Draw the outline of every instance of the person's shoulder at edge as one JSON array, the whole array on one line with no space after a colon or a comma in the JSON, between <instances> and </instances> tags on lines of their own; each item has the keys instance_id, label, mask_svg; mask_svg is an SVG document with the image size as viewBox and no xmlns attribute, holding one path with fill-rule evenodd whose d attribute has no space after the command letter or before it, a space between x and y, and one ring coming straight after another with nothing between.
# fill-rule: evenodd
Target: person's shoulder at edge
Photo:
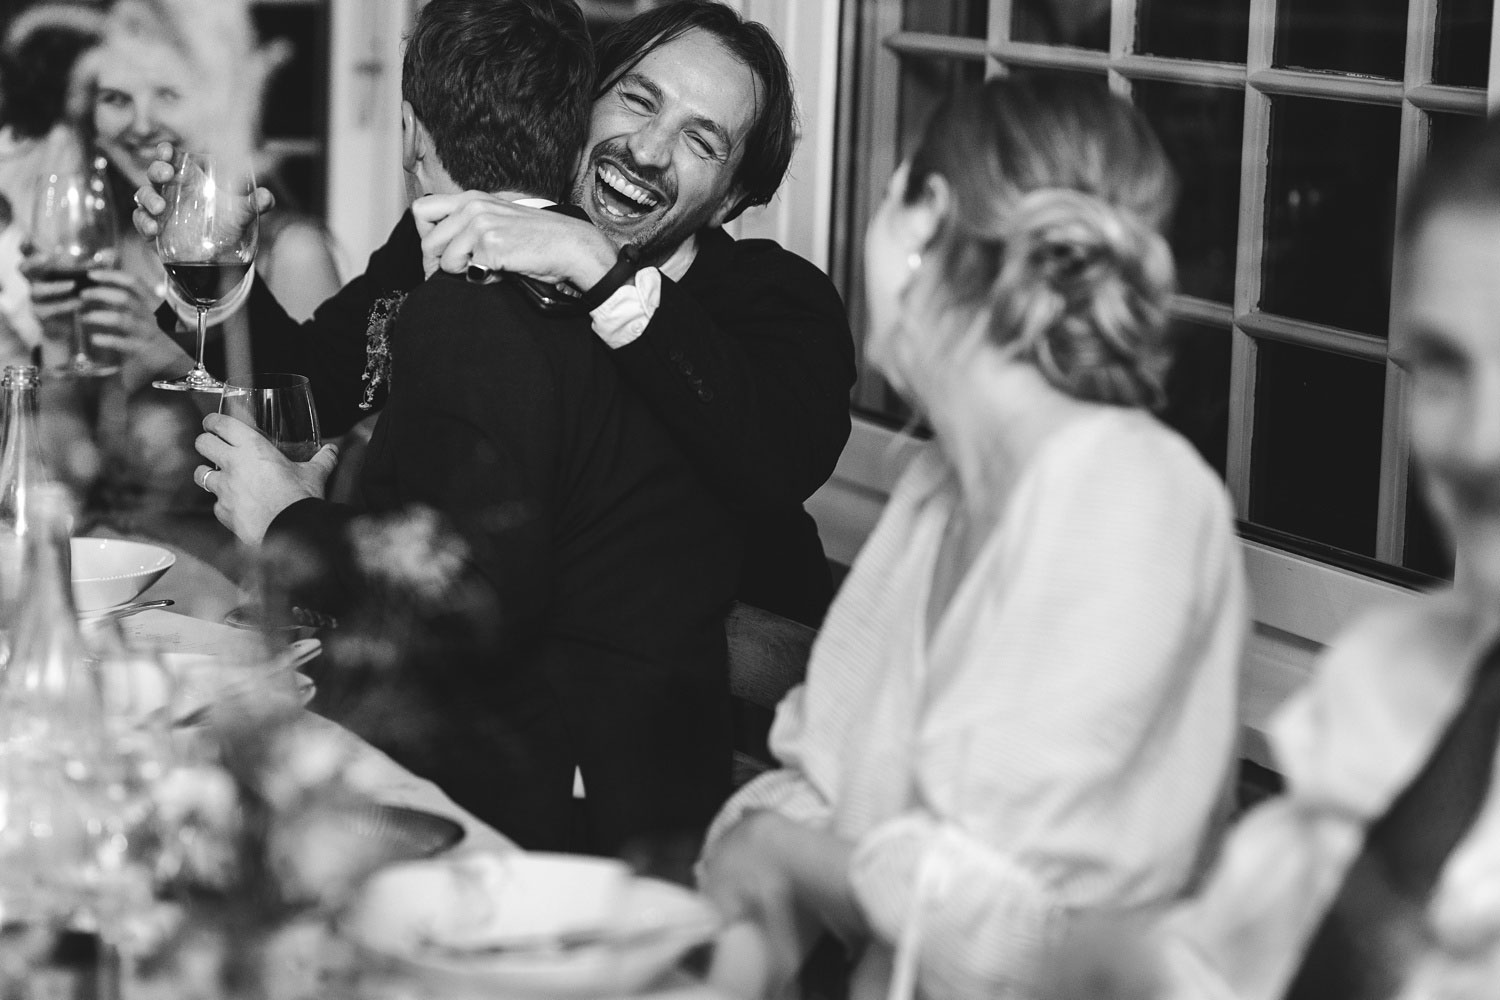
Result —
<instances>
[{"instance_id":1,"label":"person's shoulder at edge","mask_svg":"<svg viewBox=\"0 0 1500 1000\"><path fill-rule=\"evenodd\" d=\"M1432 594L1380 600L1343 629L1319 655L1309 682L1272 717L1269 732L1279 765L1290 784L1312 793L1331 795L1334 788L1372 813L1392 790L1392 776L1406 774L1428 747L1428 741L1462 696L1472 669L1494 636L1486 618L1454 590L1442 590Z\"/></svg>"},{"instance_id":2,"label":"person's shoulder at edge","mask_svg":"<svg viewBox=\"0 0 1500 1000\"><path fill-rule=\"evenodd\" d=\"M711 228L699 234L698 258L684 282L712 284L725 283L741 287L776 289L778 295L814 296L843 313L842 299L829 276L819 267L773 240L765 238L733 238L721 228ZM708 266L697 267L700 262Z\"/></svg>"}]
</instances>

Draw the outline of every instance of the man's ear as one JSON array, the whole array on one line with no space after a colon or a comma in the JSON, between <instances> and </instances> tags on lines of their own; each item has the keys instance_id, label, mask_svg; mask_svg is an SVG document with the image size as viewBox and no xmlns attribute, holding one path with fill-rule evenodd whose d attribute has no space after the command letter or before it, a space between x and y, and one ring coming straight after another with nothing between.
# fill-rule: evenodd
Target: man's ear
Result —
<instances>
[{"instance_id":1,"label":"man's ear","mask_svg":"<svg viewBox=\"0 0 1500 1000\"><path fill-rule=\"evenodd\" d=\"M745 195L744 191L736 187L729 191L710 217L709 222L710 227L720 227L735 213L735 209L740 205Z\"/></svg>"},{"instance_id":2,"label":"man's ear","mask_svg":"<svg viewBox=\"0 0 1500 1000\"><path fill-rule=\"evenodd\" d=\"M401 103L401 148L403 170L413 173L426 152L426 134L416 117L412 105L404 99Z\"/></svg>"}]
</instances>

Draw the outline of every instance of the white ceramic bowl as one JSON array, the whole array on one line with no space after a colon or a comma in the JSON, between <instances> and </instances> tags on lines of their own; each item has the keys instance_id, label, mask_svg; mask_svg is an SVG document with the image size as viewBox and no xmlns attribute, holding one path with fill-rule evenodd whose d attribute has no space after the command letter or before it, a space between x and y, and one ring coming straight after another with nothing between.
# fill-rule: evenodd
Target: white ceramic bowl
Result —
<instances>
[{"instance_id":1,"label":"white ceramic bowl","mask_svg":"<svg viewBox=\"0 0 1500 1000\"><path fill-rule=\"evenodd\" d=\"M80 612L100 610L132 601L162 576L175 562L175 555L165 548L144 543L117 539L83 537L71 539L72 586L75 605Z\"/></svg>"}]
</instances>

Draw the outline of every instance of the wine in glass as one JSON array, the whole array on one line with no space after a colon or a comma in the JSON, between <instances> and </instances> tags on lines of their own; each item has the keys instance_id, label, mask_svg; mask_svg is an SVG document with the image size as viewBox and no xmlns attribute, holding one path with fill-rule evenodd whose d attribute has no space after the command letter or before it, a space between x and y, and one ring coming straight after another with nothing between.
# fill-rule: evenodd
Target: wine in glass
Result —
<instances>
[{"instance_id":1,"label":"wine in glass","mask_svg":"<svg viewBox=\"0 0 1500 1000\"><path fill-rule=\"evenodd\" d=\"M317 415L308 379L302 375L271 373L235 379L225 384L220 399L219 413L234 417L255 428L291 461L302 462L311 459L321 446ZM229 625L262 630L271 639L274 632L281 641L289 641L298 631L297 623L269 613L266 607L279 602L265 600L265 593L256 593L256 603L238 606L224 618ZM264 587L251 587L259 592Z\"/></svg>"},{"instance_id":2,"label":"wine in glass","mask_svg":"<svg viewBox=\"0 0 1500 1000\"><path fill-rule=\"evenodd\" d=\"M312 458L321 445L318 421L308 378L294 374L268 373L233 379L223 385L218 412L236 418L256 429L290 460L301 462Z\"/></svg>"},{"instance_id":3,"label":"wine in glass","mask_svg":"<svg viewBox=\"0 0 1500 1000\"><path fill-rule=\"evenodd\" d=\"M167 204L157 239L157 248L170 282L179 295L197 310L196 367L178 379L153 381L156 388L184 391L222 392L223 384L208 373L204 365L207 312L247 279L256 254L259 232L258 217L253 198L254 176L247 166L230 164L209 154L183 153L177 157L175 178L162 190Z\"/></svg>"},{"instance_id":4,"label":"wine in glass","mask_svg":"<svg viewBox=\"0 0 1500 1000\"><path fill-rule=\"evenodd\" d=\"M70 281L78 293L89 284L89 270L115 267L118 263L117 220L104 173L96 159L93 167L51 174L40 191L34 207L30 238L31 249L24 268L29 280L51 282ZM50 374L74 378L104 377L119 372L119 364L102 364L90 355L90 345L78 307L72 311L72 347L70 360L50 370Z\"/></svg>"}]
</instances>

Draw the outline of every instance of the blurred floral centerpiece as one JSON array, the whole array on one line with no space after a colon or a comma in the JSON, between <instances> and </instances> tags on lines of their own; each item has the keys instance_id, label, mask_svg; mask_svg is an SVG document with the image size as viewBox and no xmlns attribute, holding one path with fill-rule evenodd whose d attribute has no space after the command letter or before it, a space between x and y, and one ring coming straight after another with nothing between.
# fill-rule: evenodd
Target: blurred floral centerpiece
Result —
<instances>
[{"instance_id":1,"label":"blurred floral centerpiece","mask_svg":"<svg viewBox=\"0 0 1500 1000\"><path fill-rule=\"evenodd\" d=\"M156 802L172 848L162 854L161 889L167 905L137 929L131 949L138 958L139 986L149 996L158 989L174 998L253 996L289 1000L327 996L330 978L347 972L330 922L368 875L392 859L389 844L368 835L367 816L378 807L344 778L353 745L336 727L303 714L293 700L253 701L246 697L215 706L206 725L191 735L190 761L174 769L160 784Z\"/></svg>"}]
</instances>

